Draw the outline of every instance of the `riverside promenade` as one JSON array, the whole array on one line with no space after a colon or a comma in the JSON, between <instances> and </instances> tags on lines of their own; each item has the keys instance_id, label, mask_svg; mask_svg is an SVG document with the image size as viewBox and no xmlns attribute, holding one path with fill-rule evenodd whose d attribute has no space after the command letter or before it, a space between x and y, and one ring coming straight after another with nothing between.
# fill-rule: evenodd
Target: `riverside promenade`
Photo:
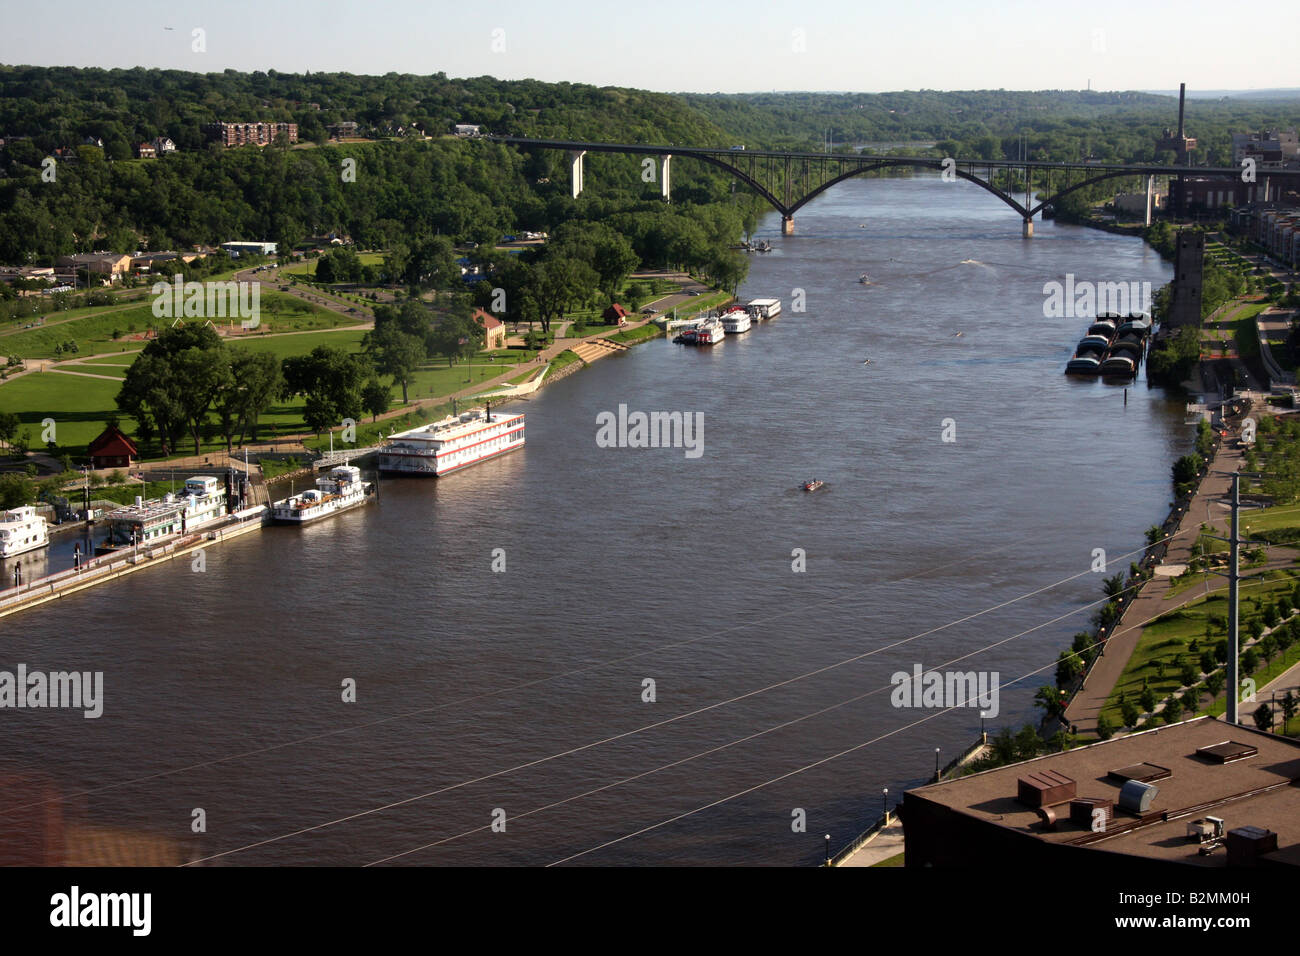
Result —
<instances>
[{"instance_id":1,"label":"riverside promenade","mask_svg":"<svg viewBox=\"0 0 1300 956\"><path fill-rule=\"evenodd\" d=\"M1157 569L1153 577L1143 584L1135 597L1124 602L1122 615L1088 674L1083 686L1074 696L1065 712L1065 719L1083 735L1095 734L1098 716L1124 671L1141 637L1146 624L1181 605L1202 598L1203 592L1198 589L1186 590L1178 600L1169 600L1175 577ZM1202 524L1208 524L1216 535L1227 537L1230 518L1226 502L1230 494L1231 477L1242 465L1243 453L1228 439L1221 444L1196 493L1181 516L1173 536L1169 542L1162 567L1170 569L1188 564ZM1271 562L1260 570L1289 565L1292 561L1288 558Z\"/></svg>"}]
</instances>

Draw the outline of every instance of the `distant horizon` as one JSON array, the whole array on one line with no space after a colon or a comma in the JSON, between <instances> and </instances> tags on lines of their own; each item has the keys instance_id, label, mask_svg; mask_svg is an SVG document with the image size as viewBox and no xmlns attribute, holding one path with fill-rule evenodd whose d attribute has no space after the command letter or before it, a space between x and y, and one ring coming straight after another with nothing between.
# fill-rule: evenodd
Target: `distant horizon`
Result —
<instances>
[{"instance_id":1,"label":"distant horizon","mask_svg":"<svg viewBox=\"0 0 1300 956\"><path fill-rule=\"evenodd\" d=\"M1137 93L1158 96L1178 96L1179 88L1160 89L1118 88L1114 89L1054 87L1032 88L982 87L949 88L925 87L873 90L825 89L753 89L732 91L677 89L653 89L629 83L589 83L584 81L546 80L539 77L501 77L486 73L473 76L455 76L438 69L429 73L414 73L407 71L386 71L382 73L361 73L345 70L281 70L274 68L264 70L225 68L243 74L274 71L277 75L310 76L319 74L381 77L390 73L407 76L429 77L442 73L453 81L487 78L499 82L534 82L552 84L565 83L605 88L635 89L670 95L739 96L814 94L836 96L882 96L906 93L932 92L949 94L960 93L1054 93L1077 92L1105 94ZM227 70L199 70L138 64L131 66L106 66L59 63L44 64L0 61L0 69L37 69L172 70L203 75L220 75ZM1292 87L1258 87L1203 89L1187 88L1187 99L1205 99L1254 94L1293 95L1300 99L1300 86Z\"/></svg>"},{"instance_id":2,"label":"distant horizon","mask_svg":"<svg viewBox=\"0 0 1300 956\"><path fill-rule=\"evenodd\" d=\"M961 0L931 0L926 5L870 7L841 0L778 10L732 0L703 5L689 0L661 0L652 7L613 5L597 11L570 1L541 7L488 1L472 6L445 0L323 0L269 4L259 0L197 0L182 7L162 0L137 0L128 16L91 0L66 0L50 28L7 31L0 39L0 61L45 66L178 69L208 74L225 70L430 75L580 83L667 92L733 93L765 91L1032 91L1093 89L1097 92L1167 90L1186 80L1191 88L1240 93L1297 88L1293 37L1300 33L1300 4L1273 2L1251 11L1268 29L1248 32L1234 44L1220 5L1204 0L1146 6L1122 0L1099 0L1084 11L1011 0L994 10L975 10Z\"/></svg>"}]
</instances>

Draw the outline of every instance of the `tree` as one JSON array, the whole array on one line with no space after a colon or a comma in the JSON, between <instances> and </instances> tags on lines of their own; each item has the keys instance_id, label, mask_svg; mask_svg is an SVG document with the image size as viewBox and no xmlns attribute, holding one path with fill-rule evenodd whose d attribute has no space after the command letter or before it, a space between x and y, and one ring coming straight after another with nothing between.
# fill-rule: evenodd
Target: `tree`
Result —
<instances>
[{"instance_id":1,"label":"tree","mask_svg":"<svg viewBox=\"0 0 1300 956\"><path fill-rule=\"evenodd\" d=\"M222 341L214 330L206 326L188 325L165 329L144 348L128 370L116 399L118 407L161 438L163 455L169 454L188 425L195 438L195 452L199 451L199 434L208 409L225 381L221 369L228 369Z\"/></svg>"},{"instance_id":2,"label":"tree","mask_svg":"<svg viewBox=\"0 0 1300 956\"><path fill-rule=\"evenodd\" d=\"M0 509L9 509L25 505L35 500L36 491L33 482L25 475L14 473L0 474Z\"/></svg>"},{"instance_id":3,"label":"tree","mask_svg":"<svg viewBox=\"0 0 1300 956\"><path fill-rule=\"evenodd\" d=\"M1205 682L1206 687L1210 694L1212 700L1217 697L1224 687L1226 680L1224 673L1220 670L1215 670L1208 675Z\"/></svg>"},{"instance_id":4,"label":"tree","mask_svg":"<svg viewBox=\"0 0 1300 956\"><path fill-rule=\"evenodd\" d=\"M1300 701L1292 690L1288 690L1284 695L1281 701L1281 706L1284 719L1283 733L1289 732L1289 722L1295 714L1300 705Z\"/></svg>"},{"instance_id":5,"label":"tree","mask_svg":"<svg viewBox=\"0 0 1300 956\"><path fill-rule=\"evenodd\" d=\"M21 421L15 413L6 411L0 413L0 440L7 444L12 443L16 435L21 424Z\"/></svg>"},{"instance_id":6,"label":"tree","mask_svg":"<svg viewBox=\"0 0 1300 956\"><path fill-rule=\"evenodd\" d=\"M1124 725L1127 729L1133 729L1137 724L1140 717L1140 712L1136 706L1130 701L1124 700L1121 705L1121 718Z\"/></svg>"},{"instance_id":7,"label":"tree","mask_svg":"<svg viewBox=\"0 0 1300 956\"><path fill-rule=\"evenodd\" d=\"M404 404L408 402L408 386L416 371L427 358L424 338L406 332L395 322L387 322L381 326L377 321L375 329L364 336L362 346L365 353L370 357L376 371L380 374L392 376L395 384L400 384L402 391L402 400Z\"/></svg>"},{"instance_id":8,"label":"tree","mask_svg":"<svg viewBox=\"0 0 1300 956\"><path fill-rule=\"evenodd\" d=\"M280 360L269 352L252 352L232 347L228 353L231 375L231 385L218 396L216 411L222 434L226 438L227 452L231 451L234 433L238 432L241 444L250 431L255 442L259 418L283 391L284 384Z\"/></svg>"},{"instance_id":9,"label":"tree","mask_svg":"<svg viewBox=\"0 0 1300 956\"><path fill-rule=\"evenodd\" d=\"M362 401L363 409L372 414L372 422L376 421L378 415L386 412L389 408L391 388L381 383L378 378L372 377L362 391Z\"/></svg>"},{"instance_id":10,"label":"tree","mask_svg":"<svg viewBox=\"0 0 1300 956\"><path fill-rule=\"evenodd\" d=\"M529 290L537 306L543 334L549 335L551 322L590 299L597 286L598 277L595 271L584 262L564 257L548 257L534 270Z\"/></svg>"},{"instance_id":11,"label":"tree","mask_svg":"<svg viewBox=\"0 0 1300 956\"><path fill-rule=\"evenodd\" d=\"M1042 708L1048 718L1060 718L1064 714L1065 706L1064 693L1057 688L1049 685L1043 685L1035 694L1034 703Z\"/></svg>"},{"instance_id":12,"label":"tree","mask_svg":"<svg viewBox=\"0 0 1300 956\"><path fill-rule=\"evenodd\" d=\"M1154 712L1158 702L1154 689L1145 685L1139 699L1144 711L1148 713Z\"/></svg>"},{"instance_id":13,"label":"tree","mask_svg":"<svg viewBox=\"0 0 1300 956\"><path fill-rule=\"evenodd\" d=\"M188 425L194 442L194 454L199 454L201 449L201 435L208 413L219 395L224 391L232 387L233 381L229 360L224 353L224 346L213 349L189 348L173 358L174 373L178 381L185 384L176 398L183 418Z\"/></svg>"},{"instance_id":14,"label":"tree","mask_svg":"<svg viewBox=\"0 0 1300 956\"><path fill-rule=\"evenodd\" d=\"M1244 675L1249 675L1257 669L1259 664L1259 653L1252 647L1247 649L1241 658L1241 669Z\"/></svg>"},{"instance_id":15,"label":"tree","mask_svg":"<svg viewBox=\"0 0 1300 956\"><path fill-rule=\"evenodd\" d=\"M305 395L304 417L309 427L318 435L350 418L356 420L362 413L362 389L373 373L361 357L331 346L318 346L308 355L285 358L282 364L285 396Z\"/></svg>"},{"instance_id":16,"label":"tree","mask_svg":"<svg viewBox=\"0 0 1300 956\"><path fill-rule=\"evenodd\" d=\"M1271 706L1265 703L1259 706L1252 715L1258 729L1267 732L1271 731L1273 726L1273 712Z\"/></svg>"},{"instance_id":17,"label":"tree","mask_svg":"<svg viewBox=\"0 0 1300 956\"><path fill-rule=\"evenodd\" d=\"M1084 671L1084 663L1081 657L1070 651L1061 651L1059 655L1056 670L1056 683L1058 687L1065 687Z\"/></svg>"},{"instance_id":18,"label":"tree","mask_svg":"<svg viewBox=\"0 0 1300 956\"><path fill-rule=\"evenodd\" d=\"M1101 740L1108 740L1113 736L1114 728L1110 720L1104 712L1098 715L1096 728L1098 735Z\"/></svg>"}]
</instances>

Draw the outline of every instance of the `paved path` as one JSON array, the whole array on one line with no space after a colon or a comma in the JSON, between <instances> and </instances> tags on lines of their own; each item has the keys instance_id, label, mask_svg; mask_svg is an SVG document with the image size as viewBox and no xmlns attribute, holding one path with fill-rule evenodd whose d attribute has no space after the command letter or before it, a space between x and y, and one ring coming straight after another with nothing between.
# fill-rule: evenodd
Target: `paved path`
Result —
<instances>
[{"instance_id":1,"label":"paved path","mask_svg":"<svg viewBox=\"0 0 1300 956\"><path fill-rule=\"evenodd\" d=\"M841 867L871 867L889 858L904 852L904 828L898 820L879 832L871 842L860 848L838 865Z\"/></svg>"},{"instance_id":2,"label":"paved path","mask_svg":"<svg viewBox=\"0 0 1300 956\"><path fill-rule=\"evenodd\" d=\"M100 379L104 379L121 383L123 378L116 376L104 375L78 371L63 367L52 367L47 371L70 375Z\"/></svg>"},{"instance_id":3,"label":"paved path","mask_svg":"<svg viewBox=\"0 0 1300 956\"><path fill-rule=\"evenodd\" d=\"M1095 662L1084 686L1075 696L1066 710L1066 720L1077 727L1080 734L1095 734L1097 717L1120 678L1143 632L1141 625L1182 604L1201 597L1202 593L1193 587L1177 604L1166 600L1174 586L1172 578L1156 575L1143 585L1136 597L1124 608L1121 620L1106 643L1103 653ZM1231 484L1230 473L1241 467L1242 451L1229 447L1230 441L1225 439L1189 507L1184 513L1164 558L1166 564L1189 564L1191 559L1191 547L1196 542L1200 525L1205 522L1218 530L1218 534L1227 535L1228 511L1216 503L1228 496ZM1126 628L1124 622L1135 622Z\"/></svg>"}]
</instances>

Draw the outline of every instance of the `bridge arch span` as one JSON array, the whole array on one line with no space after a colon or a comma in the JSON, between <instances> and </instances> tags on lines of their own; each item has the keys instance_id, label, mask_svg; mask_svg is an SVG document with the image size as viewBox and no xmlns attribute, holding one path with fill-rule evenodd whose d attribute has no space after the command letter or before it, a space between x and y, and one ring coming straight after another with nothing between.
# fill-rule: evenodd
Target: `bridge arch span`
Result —
<instances>
[{"instance_id":1,"label":"bridge arch span","mask_svg":"<svg viewBox=\"0 0 1300 956\"><path fill-rule=\"evenodd\" d=\"M821 193L843 181L863 173L879 169L902 166L925 169L944 170L943 160L901 159L882 159L845 172L818 186L792 206L788 215L792 216L794 212ZM974 175L955 167L950 170L956 176L979 186L1012 208L1024 219L1032 219L1032 213L1023 205L1012 197Z\"/></svg>"}]
</instances>

